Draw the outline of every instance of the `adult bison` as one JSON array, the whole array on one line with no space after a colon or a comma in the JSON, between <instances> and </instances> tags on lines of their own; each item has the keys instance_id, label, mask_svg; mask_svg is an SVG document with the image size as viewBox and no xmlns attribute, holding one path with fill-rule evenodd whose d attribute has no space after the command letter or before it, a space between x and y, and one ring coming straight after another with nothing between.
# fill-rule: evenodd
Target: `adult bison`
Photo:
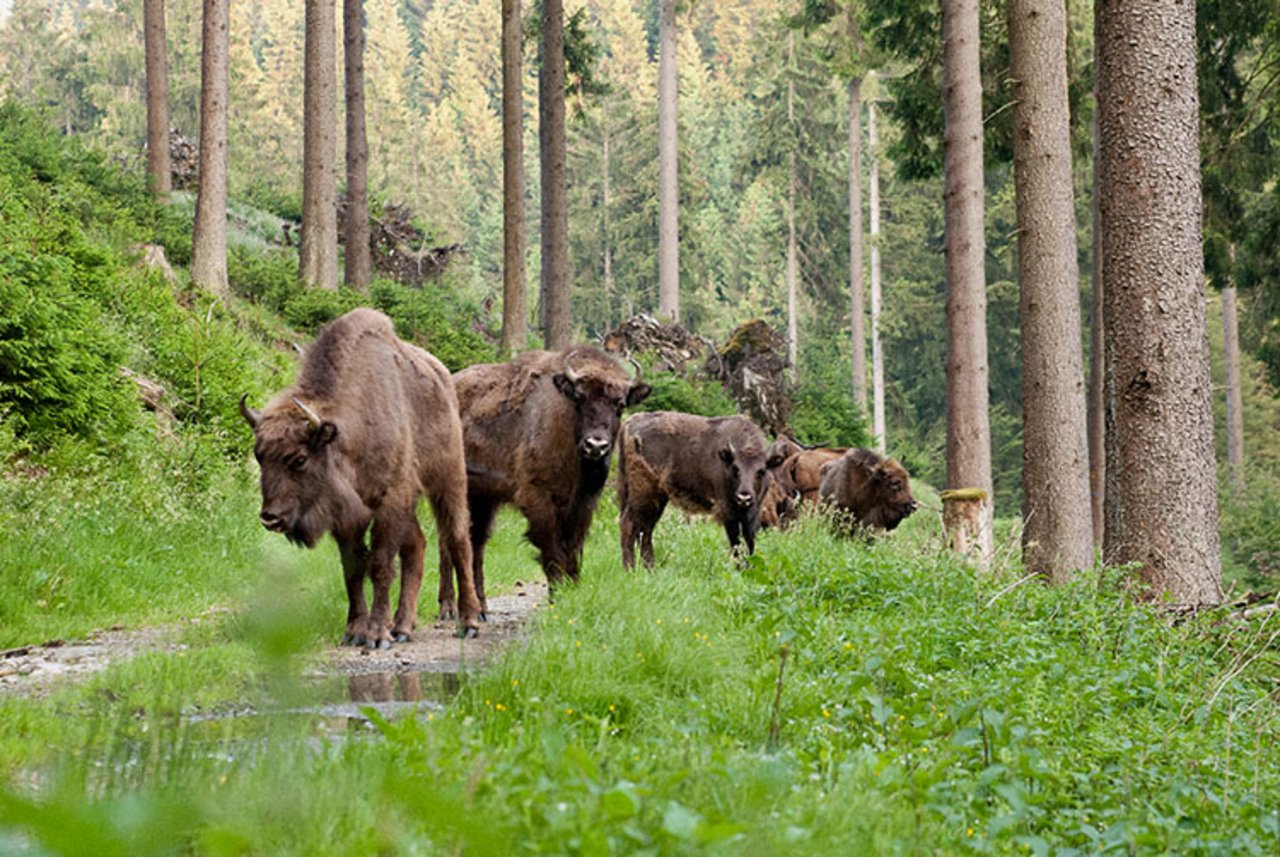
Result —
<instances>
[{"instance_id":1,"label":"adult bison","mask_svg":"<svg viewBox=\"0 0 1280 857\"><path fill-rule=\"evenodd\" d=\"M850 529L873 529L892 530L918 507L910 491L908 473L897 461L883 458L869 449L854 448L822 466L819 493L822 502L833 506L841 513Z\"/></svg>"},{"instance_id":2,"label":"adult bison","mask_svg":"<svg viewBox=\"0 0 1280 857\"><path fill-rule=\"evenodd\" d=\"M294 542L312 548L325 532L332 533L339 546L349 603L345 643L382 648L408 640L416 624L418 594L422 580L425 542L416 514L417 499L426 494L435 515L442 551L459 578L462 633L471 636L477 630L480 608L472 580L462 430L449 370L430 354L398 339L387 316L369 309L355 309L327 325L306 352L296 385L276 395L260 412L248 407L243 396L239 409L255 434L254 454L261 468L261 524ZM398 554L402 573L398 607L393 622L388 599ZM366 609L364 581L367 576L373 583L373 610ZM452 616L453 603L441 605L444 615ZM364 534L371 528L371 541L366 547Z\"/></svg>"},{"instance_id":3,"label":"adult bison","mask_svg":"<svg viewBox=\"0 0 1280 857\"><path fill-rule=\"evenodd\" d=\"M615 360L596 347L582 346L558 352L533 351L504 364L479 364L460 371L453 377L463 420L474 579L483 612L485 606L483 554L498 508L509 503L517 507L528 520L527 537L539 551L541 566L553 586L565 578L578 579L583 546L597 503L608 476L611 456L624 409L636 405L649 395L651 387L638 378L633 379ZM449 575L441 574L441 603L453 595Z\"/></svg>"},{"instance_id":4,"label":"adult bison","mask_svg":"<svg viewBox=\"0 0 1280 857\"><path fill-rule=\"evenodd\" d=\"M654 564L653 531L669 500L688 511L712 514L723 527L733 549L744 539L749 553L754 552L755 536L760 523L760 506L768 484L768 468L778 463L782 453L769 451L763 433L754 423L742 416L711 418L672 412L654 412L632 416L624 423L620 442L618 487L623 565L628 569L634 566L634 546L639 540L645 564Z\"/></svg>"}]
</instances>

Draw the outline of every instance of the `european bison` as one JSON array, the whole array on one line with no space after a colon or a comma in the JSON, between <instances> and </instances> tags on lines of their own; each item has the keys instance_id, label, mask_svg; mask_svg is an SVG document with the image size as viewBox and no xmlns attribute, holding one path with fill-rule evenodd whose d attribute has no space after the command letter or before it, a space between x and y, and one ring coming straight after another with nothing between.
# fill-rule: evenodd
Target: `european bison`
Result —
<instances>
[{"instance_id":1,"label":"european bison","mask_svg":"<svg viewBox=\"0 0 1280 857\"><path fill-rule=\"evenodd\" d=\"M482 610L485 606L483 554L497 510L507 502L517 507L528 520L527 536L540 553L540 562L550 583L578 579L582 549L597 503L608 476L611 457L623 411L648 397L651 387L638 378L633 380L621 366L597 347L581 346L560 352L530 351L505 364L481 364L464 369L454 376L464 427L474 578ZM449 577L442 574L440 596L443 602L453 595Z\"/></svg>"},{"instance_id":2,"label":"european bison","mask_svg":"<svg viewBox=\"0 0 1280 857\"><path fill-rule=\"evenodd\" d=\"M822 502L832 505L846 516L846 524L852 529L865 528L891 530L914 511L917 505L910 491L908 474L900 464L892 459L885 459L869 449L854 448L822 466L819 494Z\"/></svg>"},{"instance_id":3,"label":"european bison","mask_svg":"<svg viewBox=\"0 0 1280 857\"><path fill-rule=\"evenodd\" d=\"M725 530L732 549L744 539L749 553L754 552L755 537L760 521L760 507L768 482L767 467L776 465L782 454L768 451L762 430L743 416L710 418L674 412L658 412L633 415L624 423L620 442L618 487L623 565L630 570L634 565L634 546L639 540L646 565L654 563L653 531L669 500L688 511L712 514Z\"/></svg>"},{"instance_id":4,"label":"european bison","mask_svg":"<svg viewBox=\"0 0 1280 857\"><path fill-rule=\"evenodd\" d=\"M297 384L275 396L260 412L248 407L243 396L239 408L255 435L254 454L261 468L261 524L294 542L312 548L325 532L332 532L340 550L349 603L345 643L382 648L408 640L416 624L418 595L422 579L425 541L416 516L416 503L423 494L429 498L440 535L441 549L458 575L463 634L475 635L480 609L472 579L462 432L452 381L447 369L433 355L398 339L387 316L369 309L355 309L325 327L305 354ZM396 555L400 557L402 577L398 608L392 622L389 599ZM373 582L373 610L366 609L364 585L366 576ZM452 616L452 603L442 606L443 615ZM371 543L364 543L371 524Z\"/></svg>"}]
</instances>

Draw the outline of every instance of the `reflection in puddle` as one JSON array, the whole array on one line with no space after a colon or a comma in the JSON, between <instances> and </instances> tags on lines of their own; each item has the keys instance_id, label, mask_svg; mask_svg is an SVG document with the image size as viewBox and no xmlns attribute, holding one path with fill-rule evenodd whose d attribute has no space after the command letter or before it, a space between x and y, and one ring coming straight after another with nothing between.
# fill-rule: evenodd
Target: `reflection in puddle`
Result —
<instances>
[{"instance_id":1,"label":"reflection in puddle","mask_svg":"<svg viewBox=\"0 0 1280 857\"><path fill-rule=\"evenodd\" d=\"M387 671L323 677L306 681L290 691L288 702L213 714L197 714L186 717L188 723L206 723L231 720L273 720L305 718L319 734L365 730L374 726L367 713L370 709L378 716L389 720L408 714L418 714L441 711L460 691L463 678L456 672L397 672Z\"/></svg>"}]
</instances>

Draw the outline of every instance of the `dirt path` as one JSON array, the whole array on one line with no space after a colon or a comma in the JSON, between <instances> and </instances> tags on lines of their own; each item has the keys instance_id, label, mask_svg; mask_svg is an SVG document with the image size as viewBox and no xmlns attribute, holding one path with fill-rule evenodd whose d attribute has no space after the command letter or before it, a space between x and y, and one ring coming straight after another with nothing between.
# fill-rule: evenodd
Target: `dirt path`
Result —
<instances>
[{"instance_id":1,"label":"dirt path","mask_svg":"<svg viewBox=\"0 0 1280 857\"><path fill-rule=\"evenodd\" d=\"M424 624L416 631L414 640L385 651L335 646L308 672L308 676L381 674L460 673L481 666L507 645L520 637L528 613L548 599L545 582L516 582L514 594L489 598L489 621L482 626L479 637L464 640L455 636L455 623L437 621ZM184 630L226 610L217 607L205 614L163 626L128 629L118 627L92 632L84 641L55 641L0 651L0 696L45 697L60 683L83 680L113 663L147 652L184 650L189 647L180 641Z\"/></svg>"}]
</instances>

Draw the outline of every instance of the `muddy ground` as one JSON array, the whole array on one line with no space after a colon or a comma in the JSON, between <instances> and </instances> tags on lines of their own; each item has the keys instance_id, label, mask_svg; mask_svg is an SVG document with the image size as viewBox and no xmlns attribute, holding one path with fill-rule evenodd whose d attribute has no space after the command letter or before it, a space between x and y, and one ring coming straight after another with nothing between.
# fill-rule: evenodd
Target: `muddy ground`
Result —
<instances>
[{"instance_id":1,"label":"muddy ground","mask_svg":"<svg viewBox=\"0 0 1280 857\"><path fill-rule=\"evenodd\" d=\"M458 639L455 622L428 621L416 631L414 640L383 651L334 645L307 673L308 678L378 676L377 682L426 673L456 675L482 666L503 648L521 636L528 613L548 599L545 582L516 582L513 594L489 597L489 621L483 624L478 638ZM163 626L131 629L119 626L94 632L83 640L57 640L0 651L0 694L42 698L61 683L82 680L109 665L145 652L186 650L187 646L182 641L184 629L209 619L226 608L215 608L208 613Z\"/></svg>"}]
</instances>

